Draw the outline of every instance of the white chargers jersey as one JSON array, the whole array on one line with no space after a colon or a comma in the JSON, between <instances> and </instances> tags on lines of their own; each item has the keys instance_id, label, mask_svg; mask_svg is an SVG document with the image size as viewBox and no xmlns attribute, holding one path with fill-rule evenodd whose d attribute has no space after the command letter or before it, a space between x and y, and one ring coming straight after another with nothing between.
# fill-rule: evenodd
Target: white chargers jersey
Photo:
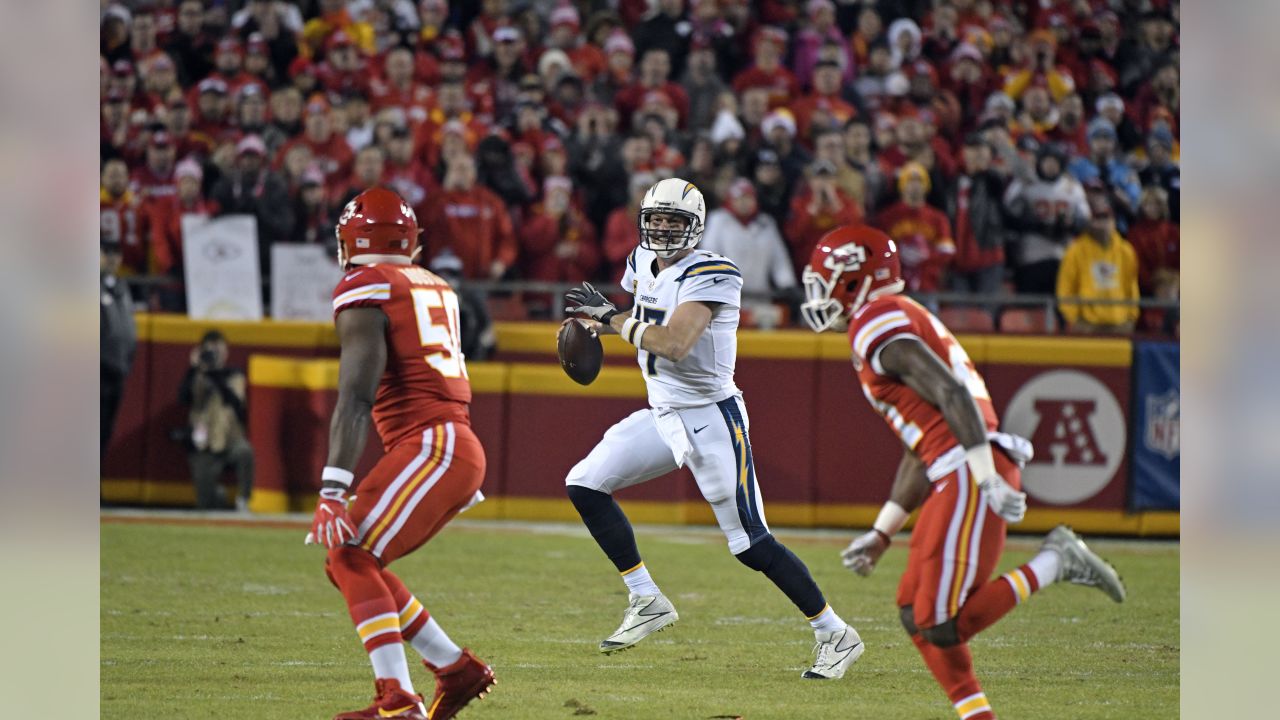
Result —
<instances>
[{"instance_id":1,"label":"white chargers jersey","mask_svg":"<svg viewBox=\"0 0 1280 720\"><path fill-rule=\"evenodd\" d=\"M638 362L647 385L650 406L654 408L682 408L702 406L722 401L739 393L733 379L736 360L736 339L743 282L741 273L736 265L722 255L696 249L672 266L658 273L657 256L652 251L637 247L628 257L622 281L623 288L635 296L632 317L663 326L680 303L702 300L712 307L712 319L688 356L676 363L640 349L638 353Z\"/></svg>"}]
</instances>

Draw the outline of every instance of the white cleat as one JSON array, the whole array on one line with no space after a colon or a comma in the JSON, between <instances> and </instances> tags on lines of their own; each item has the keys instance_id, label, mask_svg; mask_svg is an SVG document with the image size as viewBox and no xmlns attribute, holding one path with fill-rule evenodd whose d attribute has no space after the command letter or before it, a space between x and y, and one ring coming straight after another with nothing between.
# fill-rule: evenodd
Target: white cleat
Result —
<instances>
[{"instance_id":1,"label":"white cleat","mask_svg":"<svg viewBox=\"0 0 1280 720\"><path fill-rule=\"evenodd\" d=\"M609 654L630 648L649 635L658 632L675 623L678 619L678 615L672 603L663 595L645 596L630 594L628 607L621 624L615 632L600 643L599 648L602 653Z\"/></svg>"},{"instance_id":2,"label":"white cleat","mask_svg":"<svg viewBox=\"0 0 1280 720\"><path fill-rule=\"evenodd\" d=\"M856 630L851 626L847 625L842 629L825 633L818 633L815 648L817 654L815 664L801 675L806 679L839 679L844 675L848 667L858 660L865 650L865 646Z\"/></svg>"},{"instance_id":3,"label":"white cleat","mask_svg":"<svg viewBox=\"0 0 1280 720\"><path fill-rule=\"evenodd\" d=\"M1046 537L1041 548L1056 552L1062 560L1058 580L1098 588L1119 604L1126 599L1126 589L1116 570L1106 561L1088 548L1084 541L1066 525L1058 525Z\"/></svg>"}]
</instances>

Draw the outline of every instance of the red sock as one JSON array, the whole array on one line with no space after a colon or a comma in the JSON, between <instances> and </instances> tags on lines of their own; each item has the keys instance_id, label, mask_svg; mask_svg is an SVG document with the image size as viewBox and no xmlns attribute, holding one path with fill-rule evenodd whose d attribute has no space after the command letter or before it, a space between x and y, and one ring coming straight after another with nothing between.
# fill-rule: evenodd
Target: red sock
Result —
<instances>
[{"instance_id":1,"label":"red sock","mask_svg":"<svg viewBox=\"0 0 1280 720\"><path fill-rule=\"evenodd\" d=\"M390 590L399 613L400 636L406 641L411 641L428 621L430 617L429 613L421 603L404 585L400 579L385 567L381 572L383 581Z\"/></svg>"},{"instance_id":2,"label":"red sock","mask_svg":"<svg viewBox=\"0 0 1280 720\"><path fill-rule=\"evenodd\" d=\"M985 583L965 601L956 620L956 627L958 636L962 642L966 642L976 634L990 626L1039 589L1040 585L1035 573L1027 563L1000 577Z\"/></svg>"},{"instance_id":3,"label":"red sock","mask_svg":"<svg viewBox=\"0 0 1280 720\"><path fill-rule=\"evenodd\" d=\"M384 581L379 561L368 552L352 546L344 545L330 551L327 560L327 570L330 578L342 593L347 603L350 615L366 651L370 652L384 645L401 642L399 615L393 594Z\"/></svg>"},{"instance_id":4,"label":"red sock","mask_svg":"<svg viewBox=\"0 0 1280 720\"><path fill-rule=\"evenodd\" d=\"M961 720L995 720L995 716L988 703L973 669L972 656L966 643L943 648L930 644L918 634L910 636L926 665L953 704Z\"/></svg>"}]
</instances>

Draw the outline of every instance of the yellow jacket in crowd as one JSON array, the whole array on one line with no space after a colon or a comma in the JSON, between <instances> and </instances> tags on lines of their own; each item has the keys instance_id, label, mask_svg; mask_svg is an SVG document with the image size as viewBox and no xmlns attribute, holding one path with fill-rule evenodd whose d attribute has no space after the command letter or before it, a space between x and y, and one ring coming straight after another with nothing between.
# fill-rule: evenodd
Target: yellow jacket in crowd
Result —
<instances>
[{"instance_id":1,"label":"yellow jacket in crowd","mask_svg":"<svg viewBox=\"0 0 1280 720\"><path fill-rule=\"evenodd\" d=\"M1083 323L1094 326L1120 326L1135 323L1139 315L1138 305L1097 305L1062 302L1066 298L1077 297L1089 299L1124 300L1139 300L1137 257L1133 246L1114 230L1106 247L1087 233L1078 236L1067 248L1058 274L1057 293L1061 313L1069 324Z\"/></svg>"}]
</instances>

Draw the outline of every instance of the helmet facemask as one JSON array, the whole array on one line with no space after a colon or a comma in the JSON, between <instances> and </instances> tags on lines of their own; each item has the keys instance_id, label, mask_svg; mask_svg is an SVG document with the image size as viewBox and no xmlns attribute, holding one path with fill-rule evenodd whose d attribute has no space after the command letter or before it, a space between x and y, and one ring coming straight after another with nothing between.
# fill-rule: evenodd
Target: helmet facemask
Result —
<instances>
[{"instance_id":1,"label":"helmet facemask","mask_svg":"<svg viewBox=\"0 0 1280 720\"><path fill-rule=\"evenodd\" d=\"M695 214L678 208L657 207L641 209L638 215L637 224L640 236L640 246L653 252L660 257L665 259L670 258L682 251L694 247L702 235L701 221ZM665 216L685 222L684 228L677 227L678 222L667 221L668 227L660 228L649 227L657 219L653 216Z\"/></svg>"}]
</instances>

